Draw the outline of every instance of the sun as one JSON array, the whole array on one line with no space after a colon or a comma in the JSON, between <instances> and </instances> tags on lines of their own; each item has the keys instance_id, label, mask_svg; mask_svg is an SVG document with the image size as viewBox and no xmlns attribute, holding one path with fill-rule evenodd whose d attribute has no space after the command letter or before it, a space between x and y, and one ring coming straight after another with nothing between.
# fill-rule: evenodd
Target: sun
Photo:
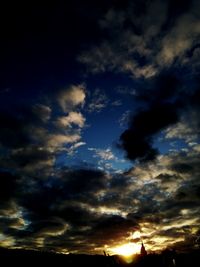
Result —
<instances>
[{"instance_id":1,"label":"sun","mask_svg":"<svg viewBox=\"0 0 200 267\"><path fill-rule=\"evenodd\" d=\"M133 243L126 243L122 245L116 247L110 248L110 251L114 254L116 254L127 257L132 255L135 254L139 253L140 249L141 246L139 244Z\"/></svg>"}]
</instances>

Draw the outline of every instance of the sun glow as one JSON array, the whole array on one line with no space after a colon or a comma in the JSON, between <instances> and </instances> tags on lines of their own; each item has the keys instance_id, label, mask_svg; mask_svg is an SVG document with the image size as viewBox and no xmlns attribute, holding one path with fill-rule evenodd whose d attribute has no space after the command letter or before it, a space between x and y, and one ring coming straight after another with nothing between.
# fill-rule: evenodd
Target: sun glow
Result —
<instances>
[{"instance_id":1,"label":"sun glow","mask_svg":"<svg viewBox=\"0 0 200 267\"><path fill-rule=\"evenodd\" d=\"M132 255L135 254L139 253L141 245L140 244L132 243L125 243L127 244L123 244L123 245L112 248L110 250L112 253L127 257Z\"/></svg>"}]
</instances>

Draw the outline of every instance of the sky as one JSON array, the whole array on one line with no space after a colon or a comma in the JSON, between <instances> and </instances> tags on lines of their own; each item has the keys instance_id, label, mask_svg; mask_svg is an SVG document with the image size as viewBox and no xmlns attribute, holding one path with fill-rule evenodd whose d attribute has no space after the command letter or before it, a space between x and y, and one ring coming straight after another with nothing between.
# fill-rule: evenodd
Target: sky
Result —
<instances>
[{"instance_id":1,"label":"sky","mask_svg":"<svg viewBox=\"0 0 200 267\"><path fill-rule=\"evenodd\" d=\"M196 0L154 0L150 1L136 0L110 0L92 1L70 0L45 3L36 1L26 4L14 1L5 3L1 8L0 89L0 246L10 248L38 249L64 253L78 253L101 254L103 250L111 254L126 250L138 253L143 240L147 251L160 251L166 248L172 248L178 251L189 251L200 247L200 79L200 2Z\"/></svg>"}]
</instances>

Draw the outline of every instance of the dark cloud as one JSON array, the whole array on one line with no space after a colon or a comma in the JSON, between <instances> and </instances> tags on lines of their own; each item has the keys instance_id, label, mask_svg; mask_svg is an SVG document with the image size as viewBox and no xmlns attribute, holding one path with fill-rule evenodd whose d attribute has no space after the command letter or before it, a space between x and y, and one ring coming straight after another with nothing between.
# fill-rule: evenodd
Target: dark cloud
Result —
<instances>
[{"instance_id":1,"label":"dark cloud","mask_svg":"<svg viewBox=\"0 0 200 267\"><path fill-rule=\"evenodd\" d=\"M171 16L172 15L177 16L177 12L179 14L187 12L188 10L191 6L191 1L187 0L182 1L178 0L172 1L170 0L169 3L169 12L172 12Z\"/></svg>"},{"instance_id":2,"label":"dark cloud","mask_svg":"<svg viewBox=\"0 0 200 267\"><path fill-rule=\"evenodd\" d=\"M200 201L200 184L196 184L190 185L192 184L185 184L187 185L182 185L176 193L176 194L175 198L179 201L181 201L190 203L194 204L195 202L197 206L198 205Z\"/></svg>"},{"instance_id":3,"label":"dark cloud","mask_svg":"<svg viewBox=\"0 0 200 267\"><path fill-rule=\"evenodd\" d=\"M30 136L28 136L27 131L27 129L23 120L23 119L20 118L20 116L14 116L11 114L3 112L1 112L0 115L1 132L0 135L1 139L1 143L7 147L19 147L24 145L28 145L30 142Z\"/></svg>"},{"instance_id":4,"label":"dark cloud","mask_svg":"<svg viewBox=\"0 0 200 267\"><path fill-rule=\"evenodd\" d=\"M138 225L136 221L132 219L126 219L120 216L109 216L107 217L102 217L94 228L95 234L94 233L95 238L100 238L103 236L105 236L105 241L110 242L117 240L118 242L129 236L129 233L138 229Z\"/></svg>"},{"instance_id":5,"label":"dark cloud","mask_svg":"<svg viewBox=\"0 0 200 267\"><path fill-rule=\"evenodd\" d=\"M20 179L17 176L8 172L2 172L1 170L0 175L0 201L7 201L15 197L15 196L17 192L17 181Z\"/></svg>"},{"instance_id":6,"label":"dark cloud","mask_svg":"<svg viewBox=\"0 0 200 267\"><path fill-rule=\"evenodd\" d=\"M68 123L69 129L62 129L54 126L54 121L50 120L51 116L51 108L46 105L36 103L29 106L25 104L16 103L11 109L2 106L0 109L0 122L1 126L0 141L1 152L0 157L0 161L1 167L11 169L16 172L32 175L36 175L37 177L38 172L43 173L43 176L48 176L52 169L56 160L56 156L64 151L70 152L70 144L74 144L74 151L76 148L76 142L80 140L81 136L81 126L82 128L85 120L81 113L73 112L71 117L69 118ZM68 103L75 101L72 97L76 98L77 96L72 95ZM78 124L76 128L70 127L73 123Z\"/></svg>"},{"instance_id":7,"label":"dark cloud","mask_svg":"<svg viewBox=\"0 0 200 267\"><path fill-rule=\"evenodd\" d=\"M191 128L191 135L193 131L198 137L200 128L199 119L199 92L200 92L195 76L191 83L193 90L189 92L189 84L184 85L175 68L172 75L172 70L160 74L147 84L138 94L137 98L143 102L146 107L138 110L130 119L129 128L123 132L120 138L120 145L126 152L127 158L134 161L134 160L138 159L142 161L154 160L158 154L158 152L155 147L153 147L154 138L169 126L173 126L180 121L182 117L189 119L189 124ZM189 138L189 132L188 132L181 136L181 130L180 133L180 138Z\"/></svg>"},{"instance_id":8,"label":"dark cloud","mask_svg":"<svg viewBox=\"0 0 200 267\"><path fill-rule=\"evenodd\" d=\"M70 170L62 173L61 179L67 189L69 193L70 194L74 195L83 194L94 193L97 191L106 187L106 176L104 172L97 170L83 169L80 169L76 170Z\"/></svg>"},{"instance_id":9,"label":"dark cloud","mask_svg":"<svg viewBox=\"0 0 200 267\"><path fill-rule=\"evenodd\" d=\"M172 163L171 169L177 172L178 173L189 173L193 171L193 166L189 164L185 163L174 163L173 165Z\"/></svg>"},{"instance_id":10,"label":"dark cloud","mask_svg":"<svg viewBox=\"0 0 200 267\"><path fill-rule=\"evenodd\" d=\"M15 149L23 147L27 147L29 145L34 144L41 145L44 141L41 137L41 135L38 139L38 133L35 132L44 126L43 123L44 117L48 115L45 112L40 105L33 106L22 105L16 104L12 109L8 110L8 108L0 108L0 117L1 131L0 135L1 145L9 149ZM39 112L39 108L42 109Z\"/></svg>"},{"instance_id":11,"label":"dark cloud","mask_svg":"<svg viewBox=\"0 0 200 267\"><path fill-rule=\"evenodd\" d=\"M121 190L124 189L124 190L128 189L128 187L131 183L131 181L129 177L125 177L127 176L124 174L116 174L115 176L114 174L110 182L110 188L113 189Z\"/></svg>"},{"instance_id":12,"label":"dark cloud","mask_svg":"<svg viewBox=\"0 0 200 267\"><path fill-rule=\"evenodd\" d=\"M10 162L10 166L12 166L16 168L16 170L23 170L27 172L32 173L35 171L47 168L52 168L50 167L54 164L55 156L53 153L48 150L44 148L41 149L40 147L36 146L29 146L26 148L22 148L18 150L11 152L10 156L7 159L7 166Z\"/></svg>"},{"instance_id":13,"label":"dark cloud","mask_svg":"<svg viewBox=\"0 0 200 267\"><path fill-rule=\"evenodd\" d=\"M127 158L131 160L139 159L143 161L146 161L155 159L158 153L156 149L152 147L153 139L154 136L166 127L176 122L177 122L177 109L175 105L171 104L162 104L160 105L152 105L149 109L140 112L134 116L131 122L129 129L122 134L120 138L120 146L125 150L127 154Z\"/></svg>"},{"instance_id":14,"label":"dark cloud","mask_svg":"<svg viewBox=\"0 0 200 267\"><path fill-rule=\"evenodd\" d=\"M72 170L68 172L65 171L59 176L55 179L55 184L52 180L51 182L45 181L44 182L36 181L35 188L32 188L28 193L25 184L24 186L19 199L19 203L27 210L26 217L32 223L37 224L37 221L43 221L47 218L56 217L61 218L73 226L78 225L87 225L91 221L92 223L92 217L91 213L88 209L87 203L95 200L95 193L105 187L105 177L103 173L99 171L91 170Z\"/></svg>"},{"instance_id":15,"label":"dark cloud","mask_svg":"<svg viewBox=\"0 0 200 267\"><path fill-rule=\"evenodd\" d=\"M149 82L145 88L141 88L140 92L137 97L139 100L143 101L147 107L139 110L130 118L129 128L123 132L120 138L120 146L125 150L127 154L127 158L133 160L138 159L144 161L152 160L156 158L158 152L153 146L154 137L167 127L174 124L178 121L179 117L179 110L181 106L181 102L179 98L180 93L182 88L180 80L173 74L169 72L163 72L150 82Z\"/></svg>"},{"instance_id":16,"label":"dark cloud","mask_svg":"<svg viewBox=\"0 0 200 267\"><path fill-rule=\"evenodd\" d=\"M180 179L181 179L180 175L176 174L171 175L166 173L166 174L164 173L159 174L157 177L154 178L161 180L161 181L164 185L164 183L169 183L170 181L174 182L172 181L176 181ZM177 172L177 169L176 170Z\"/></svg>"},{"instance_id":17,"label":"dark cloud","mask_svg":"<svg viewBox=\"0 0 200 267\"><path fill-rule=\"evenodd\" d=\"M174 228L177 222L183 225L184 220L188 220L195 219L198 213L199 201L199 188L198 184L191 187L189 183L184 185L184 181L174 176L163 173L156 178L157 181L165 184L165 180L169 180L173 182L179 180L181 183L179 189L175 191L174 196L168 198L160 187L159 182L137 186L138 180L131 179L128 175L120 174L107 177L107 175L101 171L86 169L67 170L63 169L56 173L56 177L46 180L28 180L18 184L18 193L15 198L18 208L14 213L21 211L21 221L10 218L3 218L1 225L3 233L14 238L17 245L32 248L39 246L57 251L66 249L71 252L78 251L90 251L94 249L93 246L101 248L103 244L107 244L116 245L130 237L130 233L141 229L142 225L149 225L148 231L151 232L154 226L152 225L157 225L158 230L152 236L152 245L157 243L153 241L155 236L165 238L169 243L172 237L177 240L179 231ZM193 207L193 214L186 212L185 219L181 215L182 210L189 210ZM112 215L115 209L121 209L118 215ZM147 234L143 228L142 232L145 240ZM185 235L189 235L193 226L191 226ZM102 189L104 193L104 196L97 195ZM181 192L185 195L181 198L178 196ZM121 181L124 177L124 182L120 188ZM127 212L129 209L129 214L124 215L123 211ZM181 157L177 157L177 161L181 162ZM121 194L122 188L126 188L123 194ZM99 207L104 207L101 213ZM23 221L28 223L25 227ZM12 208L7 205L7 210ZM167 228L171 226L171 230ZM109 208L112 210L105 210Z\"/></svg>"}]
</instances>

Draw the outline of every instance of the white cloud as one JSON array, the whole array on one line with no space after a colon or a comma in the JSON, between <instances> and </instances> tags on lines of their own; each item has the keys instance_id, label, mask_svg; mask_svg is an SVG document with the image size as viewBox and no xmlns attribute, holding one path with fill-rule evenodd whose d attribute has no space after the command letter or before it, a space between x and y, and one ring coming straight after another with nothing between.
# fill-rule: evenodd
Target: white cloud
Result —
<instances>
[{"instance_id":1,"label":"white cloud","mask_svg":"<svg viewBox=\"0 0 200 267\"><path fill-rule=\"evenodd\" d=\"M114 159L114 156L111 150L109 149L105 149L107 150L100 150L96 152L98 156L105 160L109 160Z\"/></svg>"},{"instance_id":2,"label":"white cloud","mask_svg":"<svg viewBox=\"0 0 200 267\"><path fill-rule=\"evenodd\" d=\"M99 157L104 160L110 160L115 159L115 157L113 153L110 148L105 149L89 148L87 149L90 151L94 151L95 153L94 157Z\"/></svg>"},{"instance_id":3,"label":"white cloud","mask_svg":"<svg viewBox=\"0 0 200 267\"><path fill-rule=\"evenodd\" d=\"M79 112L77 112L71 111L67 116L63 116L58 118L56 122L56 124L58 127L65 128L69 127L70 128L73 126L71 125L76 125L81 128L84 126L85 120L84 116Z\"/></svg>"},{"instance_id":4,"label":"white cloud","mask_svg":"<svg viewBox=\"0 0 200 267\"><path fill-rule=\"evenodd\" d=\"M73 148L75 148L75 149L81 146L86 145L86 143L84 142L79 142L75 144L74 143Z\"/></svg>"},{"instance_id":5,"label":"white cloud","mask_svg":"<svg viewBox=\"0 0 200 267\"><path fill-rule=\"evenodd\" d=\"M62 145L72 143L79 141L77 140L80 140L81 136L78 134L49 134L49 136L47 136L47 145L48 147L57 148L60 146L64 146Z\"/></svg>"},{"instance_id":6,"label":"white cloud","mask_svg":"<svg viewBox=\"0 0 200 267\"><path fill-rule=\"evenodd\" d=\"M77 143L76 143L73 145L68 149L67 150L67 151L69 155L72 155L77 151L75 150L82 146L86 145L86 143L84 142L79 142Z\"/></svg>"},{"instance_id":7,"label":"white cloud","mask_svg":"<svg viewBox=\"0 0 200 267\"><path fill-rule=\"evenodd\" d=\"M85 102L86 92L85 94L85 89L84 85L80 84L81 85L72 85L68 88L67 89L60 92L57 99L59 104L64 112L68 112L73 110L75 108L82 105L83 106Z\"/></svg>"}]
</instances>

